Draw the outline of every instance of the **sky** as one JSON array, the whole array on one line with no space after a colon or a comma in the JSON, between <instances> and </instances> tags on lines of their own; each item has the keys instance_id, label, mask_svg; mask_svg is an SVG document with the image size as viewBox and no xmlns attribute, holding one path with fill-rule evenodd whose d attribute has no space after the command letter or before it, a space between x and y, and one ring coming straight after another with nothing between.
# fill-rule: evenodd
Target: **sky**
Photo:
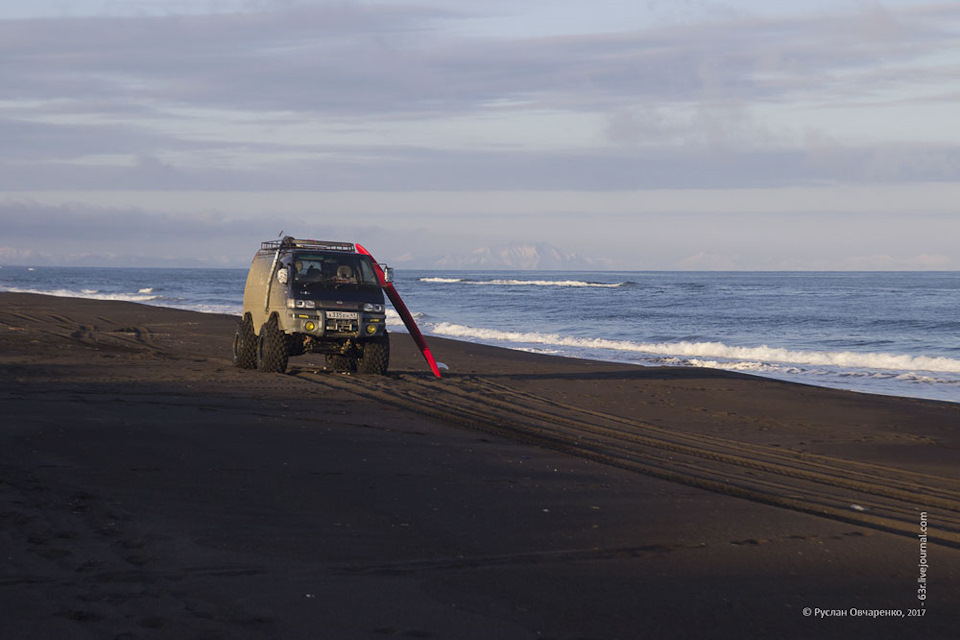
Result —
<instances>
[{"instance_id":1,"label":"sky","mask_svg":"<svg viewBox=\"0 0 960 640\"><path fill-rule=\"evenodd\" d=\"M957 270L960 262L960 3L905 0L634 0L379 0L4 0L0 16L0 263L245 267L261 241L284 235L364 243L381 261L413 265L440 256L514 243L546 243L622 270Z\"/></svg>"}]
</instances>

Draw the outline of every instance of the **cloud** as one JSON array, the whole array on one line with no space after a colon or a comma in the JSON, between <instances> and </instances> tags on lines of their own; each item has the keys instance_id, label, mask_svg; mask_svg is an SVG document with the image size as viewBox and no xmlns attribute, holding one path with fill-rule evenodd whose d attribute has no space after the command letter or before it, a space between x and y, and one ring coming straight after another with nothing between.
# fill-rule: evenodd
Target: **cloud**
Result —
<instances>
[{"instance_id":1,"label":"cloud","mask_svg":"<svg viewBox=\"0 0 960 640\"><path fill-rule=\"evenodd\" d=\"M839 214L826 212L771 215L764 212L712 212L700 203L697 210L658 213L654 204L645 212L630 213L629 196L621 198L619 213L575 208L590 205L590 198L576 196L569 212L510 214L511 193L491 197L489 209L499 208L497 215L446 215L439 193L429 205L432 214L367 215L377 208L357 195L351 208L350 199L316 200L315 214L286 210L279 201L271 208L271 198L258 198L241 219L216 209L166 213L130 206L51 205L23 200L0 201L0 225L4 230L0 264L104 264L130 266L188 265L245 267L261 241L277 237L281 231L301 237L363 242L381 260L392 262L405 255L420 258L471 251L479 247L518 242L548 242L570 252L604 261L623 269L949 269L958 267L954 239L960 231L960 220L954 215L899 215L850 212ZM448 202L455 202L460 195L450 192ZM709 193L702 196L707 202L717 196ZM485 209L483 203L474 203L477 211Z\"/></svg>"},{"instance_id":2,"label":"cloud","mask_svg":"<svg viewBox=\"0 0 960 640\"><path fill-rule=\"evenodd\" d=\"M0 228L4 229L0 254L0 264L105 264L115 266L162 266L166 265L246 267L262 241L277 238L282 233L303 237L363 243L381 259L389 260L411 249L427 256L436 253L438 246L451 245L450 241L438 239L437 234L414 224L381 226L360 216L324 216L319 219L266 208L245 218L230 217L216 210L200 210L177 214L149 211L139 207L94 206L78 203L51 205L28 200L0 199ZM467 245L452 243L456 248L471 247L477 236L472 233Z\"/></svg>"},{"instance_id":3,"label":"cloud","mask_svg":"<svg viewBox=\"0 0 960 640\"><path fill-rule=\"evenodd\" d=\"M633 255L629 234L592 229L589 223L617 193L637 194L635 211L618 204L626 229L646 236L661 229L678 237L656 255L660 265L682 259L759 261L756 245L780 245L776 224L786 212L868 212L871 201L858 189L903 184L960 183L960 138L949 125L958 91L956 32L960 6L947 4L895 10L874 6L850 12L752 16L716 8L708 12L683 2L683 20L624 20L622 30L547 25L533 33L503 27L537 18L529 7L505 2L482 4L459 2L240 2L217 14L190 3L190 13L154 12L75 18L0 20L0 54L7 63L0 91L0 189L10 192L143 191L176 194L191 202L174 213L143 200L115 207L42 205L15 198L0 206L5 236L50 243L41 226L106 253L109 241L136 243L150 237L157 255L190 257L204 250L191 239L205 237L211 254L245 262L248 247L288 226L321 237L404 234L411 246L426 247L409 228L424 221L413 204L402 209L387 200L392 194L443 194L443 235L431 236L439 245L480 233L501 234L491 242L538 241L537 233L560 235L559 215L583 216L579 228L597 247L610 240L624 257ZM689 219L652 229L643 215L675 212L663 191L687 192L699 217L690 247L678 239ZM739 242L726 220L711 219L702 203L706 201L724 213L747 207L768 237L747 229L754 246L712 247L710 237ZM349 219L323 196L356 191L384 204L382 211ZM209 204L213 192L244 193L275 205L241 216ZM886 246L861 250L834 244L835 255L951 255L949 250L928 251L917 242L910 250ZM950 202L926 199L902 203L896 214L950 214ZM318 206L313 214L282 209L288 191ZM577 193L578 210L558 210L548 193ZM477 211L478 193L507 202L492 212ZM511 203L530 217L521 225L488 214L509 215ZM835 186L839 196L822 203L814 187ZM565 16L574 3L544 3ZM660 14L679 3L647 3ZM877 218L889 234L901 229L890 220ZM826 220L821 234L843 225ZM663 210L652 212L649 201L665 202ZM522 225L526 238L506 237ZM194 216L217 211L221 219Z\"/></svg>"},{"instance_id":4,"label":"cloud","mask_svg":"<svg viewBox=\"0 0 960 640\"><path fill-rule=\"evenodd\" d=\"M216 212L198 212L188 216L153 213L134 208L97 207L80 204L50 206L28 201L0 200L0 224L4 229L3 242L11 244L0 255L0 259L8 264L20 262L54 264L100 263L134 266L158 265L170 262L192 265L213 265L238 262L241 247L252 255L253 238L258 236L256 224L226 220Z\"/></svg>"},{"instance_id":5,"label":"cloud","mask_svg":"<svg viewBox=\"0 0 960 640\"><path fill-rule=\"evenodd\" d=\"M96 154L97 135L88 130L71 149L28 145L23 156L0 160L0 189L10 191L36 191L48 189L89 190L366 191L548 190L733 189L836 183L922 182L955 181L960 177L960 145L889 144L856 149L819 140L805 149L779 146L763 149L744 149L726 146L694 152L665 145L633 147L626 143L617 147L575 150L521 149L505 152L494 149L434 149L426 146L304 145L295 149L274 145L214 143L208 147L179 140L166 147L149 136L140 136L146 143L140 147L133 141L137 136L103 137L103 156ZM630 136L629 125L621 122L619 136ZM56 135L49 130L42 139Z\"/></svg>"},{"instance_id":6,"label":"cloud","mask_svg":"<svg viewBox=\"0 0 960 640\"><path fill-rule=\"evenodd\" d=\"M67 99L106 110L115 99L120 107L145 101L211 107L294 110L343 109L383 110L384 104L369 99L405 89L409 77L392 77L417 53L411 42L430 32L430 25L448 12L412 7L365 7L351 2L325 5L300 5L284 10L201 15L73 18L0 22L0 53L19 62L10 68L2 94L45 100Z\"/></svg>"},{"instance_id":7,"label":"cloud","mask_svg":"<svg viewBox=\"0 0 960 640\"><path fill-rule=\"evenodd\" d=\"M362 129L369 118L433 120L530 111L593 113L608 118L614 137L685 151L722 140L747 151L771 135L746 107L802 99L821 102L857 100L888 87L933 82L948 70L931 67L918 74L913 63L952 46L953 36L941 23L960 18L960 7L895 14L867 11L828 17L723 20L610 33L546 37L459 37L455 26L476 20L474 12L394 5L260 3L252 11L217 14L75 18L0 21L0 55L9 60L0 97L26 106L4 126L19 158L59 143L61 157L124 152L149 155L218 144L217 128L233 125L232 143L252 156L269 151L243 136L265 126L260 118L275 119L274 127L329 127L332 121ZM302 145L288 143L288 150L311 152L309 131ZM597 125L597 146L604 144L602 123Z\"/></svg>"},{"instance_id":8,"label":"cloud","mask_svg":"<svg viewBox=\"0 0 960 640\"><path fill-rule=\"evenodd\" d=\"M898 62L885 82L920 81L904 63L952 46L953 36L941 23L960 16L960 7L890 15L875 12L783 19L730 20L611 33L548 37L457 37L454 25L476 19L474 14L425 7L336 3L227 14L6 21L0 24L0 54L18 62L7 69L1 95L70 101L62 107L102 110L148 103L174 103L210 108L293 111L350 115L380 113L429 117L441 110L481 110L495 100L523 100L540 108L577 109L632 105L638 101L779 100L796 92L848 91L851 73L870 80L880 61Z\"/></svg>"},{"instance_id":9,"label":"cloud","mask_svg":"<svg viewBox=\"0 0 960 640\"><path fill-rule=\"evenodd\" d=\"M189 235L208 236L215 232L219 235L231 234L231 227L223 225L223 216L212 212L181 216L147 212L133 207L119 208L98 207L81 204L68 204L53 206L33 202L8 199L0 202L0 221L8 237L30 240L40 240L51 237L51 230L66 243L100 241L129 243L139 241L158 241L177 240Z\"/></svg>"}]
</instances>

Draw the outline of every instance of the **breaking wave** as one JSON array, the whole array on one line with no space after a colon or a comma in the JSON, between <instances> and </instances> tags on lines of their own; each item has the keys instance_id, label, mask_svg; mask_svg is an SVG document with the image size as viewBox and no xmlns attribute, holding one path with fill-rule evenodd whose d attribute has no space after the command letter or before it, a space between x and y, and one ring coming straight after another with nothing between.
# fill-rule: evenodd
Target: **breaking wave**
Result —
<instances>
[{"instance_id":1,"label":"breaking wave","mask_svg":"<svg viewBox=\"0 0 960 640\"><path fill-rule=\"evenodd\" d=\"M65 289L56 289L46 290L0 286L0 291L15 293L28 293L62 297L139 303L215 314L238 315L242 314L242 303L220 303L208 301L188 301L181 298L170 298L154 292L154 287L139 288L137 293L113 292L106 292L98 289L84 288L79 290Z\"/></svg>"},{"instance_id":2,"label":"breaking wave","mask_svg":"<svg viewBox=\"0 0 960 640\"><path fill-rule=\"evenodd\" d=\"M59 297L81 298L102 300L136 302L145 302L159 300L161 296L152 294L152 289L145 291L141 290L136 293L103 292L96 289L82 289L78 291L66 289L43 290L12 287L0 287L2 291L13 293L25 293L47 295Z\"/></svg>"},{"instance_id":3,"label":"breaking wave","mask_svg":"<svg viewBox=\"0 0 960 640\"><path fill-rule=\"evenodd\" d=\"M617 288L633 284L629 282L608 283L574 280L531 280L509 279L478 280L455 278L431 277L419 278L419 282L439 284L461 284L481 286L527 286L560 287L601 288Z\"/></svg>"},{"instance_id":4,"label":"breaking wave","mask_svg":"<svg viewBox=\"0 0 960 640\"><path fill-rule=\"evenodd\" d=\"M779 368L784 365L823 366L845 369L867 369L906 372L920 371L948 373L960 373L960 359L883 353L839 351L805 351L766 346L752 347L729 346L721 342L669 342L651 343L595 338L573 337L547 333L512 332L470 327L452 323L439 323L431 327L431 333L449 337L554 347L566 347L579 350L624 352L645 356L662 356L685 359L685 364L718 368L759 371L765 368Z\"/></svg>"},{"instance_id":5,"label":"breaking wave","mask_svg":"<svg viewBox=\"0 0 960 640\"><path fill-rule=\"evenodd\" d=\"M385 310L386 320L389 327L398 327L402 328L404 324L401 317L397 311L388 306ZM411 315L417 323L423 322L428 316L422 312L411 312Z\"/></svg>"}]
</instances>

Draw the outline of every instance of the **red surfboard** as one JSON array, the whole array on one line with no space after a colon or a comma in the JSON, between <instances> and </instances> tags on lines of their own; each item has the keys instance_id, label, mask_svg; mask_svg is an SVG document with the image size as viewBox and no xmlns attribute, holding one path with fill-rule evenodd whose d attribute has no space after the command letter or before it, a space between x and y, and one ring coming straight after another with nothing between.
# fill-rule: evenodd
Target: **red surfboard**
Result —
<instances>
[{"instance_id":1,"label":"red surfboard","mask_svg":"<svg viewBox=\"0 0 960 640\"><path fill-rule=\"evenodd\" d=\"M359 253L370 257L375 269L382 288L398 313L411 336L421 351L435 377L441 377L437 363L431 353L423 336L409 311L392 283L386 281L385 273L370 253L359 244L354 244Z\"/></svg>"}]
</instances>

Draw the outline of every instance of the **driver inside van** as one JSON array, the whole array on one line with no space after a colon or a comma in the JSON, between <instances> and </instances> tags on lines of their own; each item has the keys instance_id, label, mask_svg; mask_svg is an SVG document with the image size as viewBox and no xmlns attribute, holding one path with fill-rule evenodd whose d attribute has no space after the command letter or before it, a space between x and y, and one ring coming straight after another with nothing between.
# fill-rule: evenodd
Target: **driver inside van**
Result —
<instances>
[{"instance_id":1,"label":"driver inside van","mask_svg":"<svg viewBox=\"0 0 960 640\"><path fill-rule=\"evenodd\" d=\"M370 284L376 282L370 269L365 269L365 264L339 257L334 258L328 257L307 256L294 260L292 267L294 281L301 284L309 284L322 283L329 286L344 285Z\"/></svg>"},{"instance_id":2,"label":"driver inside van","mask_svg":"<svg viewBox=\"0 0 960 640\"><path fill-rule=\"evenodd\" d=\"M308 260L305 264L303 260L296 260L294 263L294 276L296 281L303 283L310 283L319 281L321 278L321 271L317 266L316 262Z\"/></svg>"}]
</instances>

